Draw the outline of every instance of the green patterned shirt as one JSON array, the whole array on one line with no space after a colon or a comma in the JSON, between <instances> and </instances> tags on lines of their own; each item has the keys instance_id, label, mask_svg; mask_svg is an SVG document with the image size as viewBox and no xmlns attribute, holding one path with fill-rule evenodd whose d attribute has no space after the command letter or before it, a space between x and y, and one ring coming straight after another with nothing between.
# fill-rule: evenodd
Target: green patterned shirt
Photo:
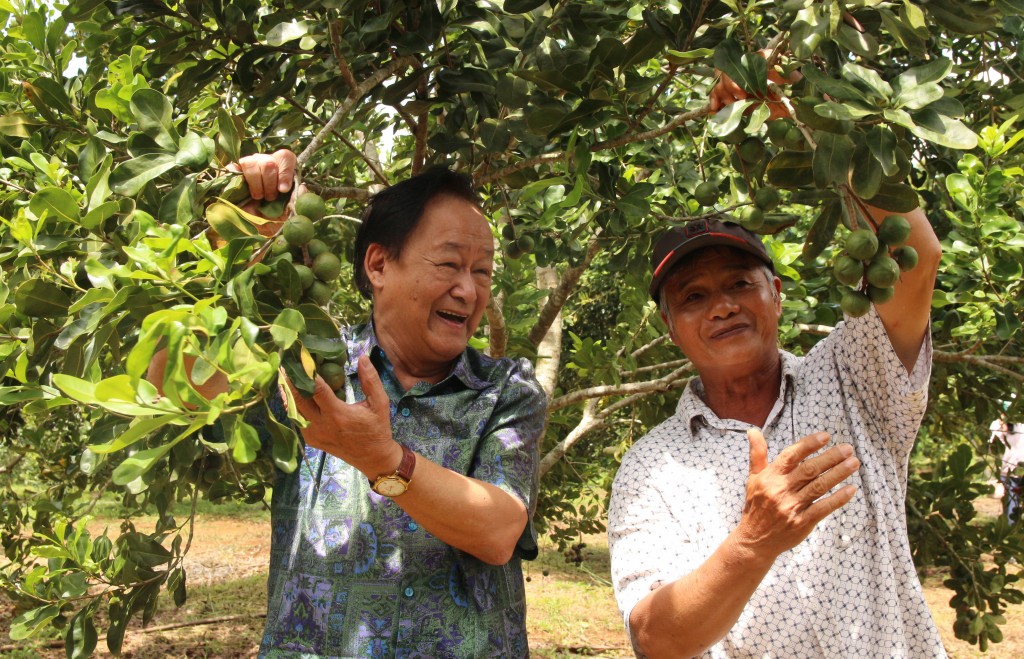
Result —
<instances>
[{"instance_id":1,"label":"green patterned shirt","mask_svg":"<svg viewBox=\"0 0 1024 659\"><path fill-rule=\"evenodd\" d=\"M304 451L312 472L303 465L292 474L281 474L273 491L271 563L268 581L268 613L260 654L261 658L311 656L358 657L528 657L521 559L536 557L535 535L530 524L524 530L513 559L503 566L491 566L431 536L390 499L373 493L365 475L341 460L309 446ZM422 456L445 467L493 485L523 501L529 511L534 509L537 484L537 444L544 422L546 399L527 360L491 359L468 347L445 380L437 384L421 383L404 392L370 325L361 325L346 331L349 353L348 374L358 400L364 399L355 367L360 354L369 353L390 399L393 437Z\"/></svg>"}]
</instances>

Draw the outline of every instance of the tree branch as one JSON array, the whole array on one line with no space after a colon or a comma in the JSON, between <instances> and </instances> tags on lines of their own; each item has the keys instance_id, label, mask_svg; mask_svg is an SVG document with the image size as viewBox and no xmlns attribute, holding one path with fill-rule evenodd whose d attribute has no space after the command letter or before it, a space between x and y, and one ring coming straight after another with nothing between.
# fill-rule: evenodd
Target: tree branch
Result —
<instances>
[{"instance_id":1,"label":"tree branch","mask_svg":"<svg viewBox=\"0 0 1024 659\"><path fill-rule=\"evenodd\" d=\"M570 268L566 271L558 285L549 295L536 323L529 333L528 340L535 347L539 346L563 307L569 295L575 288L579 279L588 267L600 249L596 234L589 242L586 255L582 263L578 266Z\"/></svg>"},{"instance_id":2,"label":"tree branch","mask_svg":"<svg viewBox=\"0 0 1024 659\"><path fill-rule=\"evenodd\" d=\"M603 385L577 390L554 399L549 403L548 412L552 412L586 400L628 394L642 394L667 391L680 379L687 376L694 370L688 359L685 364L658 379L639 382L622 383L613 385Z\"/></svg>"},{"instance_id":3,"label":"tree branch","mask_svg":"<svg viewBox=\"0 0 1024 659\"><path fill-rule=\"evenodd\" d=\"M503 357L506 351L508 338L507 328L502 309L502 304L503 300L498 296L492 295L489 300L485 310L486 316L488 321L489 341L489 347L488 352L490 356L496 359Z\"/></svg>"},{"instance_id":4,"label":"tree branch","mask_svg":"<svg viewBox=\"0 0 1024 659\"><path fill-rule=\"evenodd\" d=\"M321 145L328 134L334 131L337 125L350 113L352 109L368 92L403 68L414 65L417 61L412 57L402 57L389 62L351 90L350 94L321 129L297 158L298 165L304 165Z\"/></svg>"},{"instance_id":5,"label":"tree branch","mask_svg":"<svg viewBox=\"0 0 1024 659\"><path fill-rule=\"evenodd\" d=\"M379 167L379 163L375 162L366 154L364 150L358 149L341 133L336 128L332 131L336 138L338 139L350 149L359 154L381 184L385 185L389 184L384 174ZM289 95L282 97L311 120L323 126L327 125L325 121L311 112L296 101Z\"/></svg>"},{"instance_id":6,"label":"tree branch","mask_svg":"<svg viewBox=\"0 0 1024 659\"><path fill-rule=\"evenodd\" d=\"M1024 373L1009 369L996 362L1009 363L1020 366L1024 364L1024 357L990 356L938 351L933 351L933 361L939 363L966 363L981 366L1021 382L1024 382Z\"/></svg>"},{"instance_id":7,"label":"tree branch","mask_svg":"<svg viewBox=\"0 0 1024 659\"><path fill-rule=\"evenodd\" d=\"M639 400L654 393L668 391L684 386L689 379L677 377L673 380L668 379L684 370L680 369L667 376L652 383L663 383L660 387L640 390L604 408L600 413L594 414L598 402L596 398L589 400L584 407L583 416L580 422L562 441L557 444L542 458L539 469L539 474L541 478L560 460L565 456L571 447L581 439L591 432L607 425L612 414L618 410L633 404Z\"/></svg>"}]
</instances>

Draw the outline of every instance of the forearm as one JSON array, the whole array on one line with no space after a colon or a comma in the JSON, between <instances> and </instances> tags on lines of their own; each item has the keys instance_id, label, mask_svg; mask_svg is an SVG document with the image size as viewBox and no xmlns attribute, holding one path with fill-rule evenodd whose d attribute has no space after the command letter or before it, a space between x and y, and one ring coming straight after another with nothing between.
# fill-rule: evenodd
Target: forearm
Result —
<instances>
[{"instance_id":1,"label":"forearm","mask_svg":"<svg viewBox=\"0 0 1024 659\"><path fill-rule=\"evenodd\" d=\"M691 657L701 653L724 637L736 622L750 598L772 566L775 556L760 555L741 545L735 530L697 570L654 591L634 607L630 615L630 629L641 650L649 657Z\"/></svg>"},{"instance_id":2,"label":"forearm","mask_svg":"<svg viewBox=\"0 0 1024 659\"><path fill-rule=\"evenodd\" d=\"M877 310L895 351L909 373L913 369L927 330L934 286L941 254L941 246L923 210L919 208L902 214L910 223L910 233L906 244L917 252L919 259L917 266L909 271L901 273L900 280L896 283L893 296L889 302L877 306ZM877 224L885 217L894 213L873 207L868 207Z\"/></svg>"},{"instance_id":3,"label":"forearm","mask_svg":"<svg viewBox=\"0 0 1024 659\"><path fill-rule=\"evenodd\" d=\"M500 565L509 561L527 521L527 511L522 501L492 485L452 471L418 455L409 490L393 500L428 532L447 544L470 554L489 564Z\"/></svg>"}]
</instances>

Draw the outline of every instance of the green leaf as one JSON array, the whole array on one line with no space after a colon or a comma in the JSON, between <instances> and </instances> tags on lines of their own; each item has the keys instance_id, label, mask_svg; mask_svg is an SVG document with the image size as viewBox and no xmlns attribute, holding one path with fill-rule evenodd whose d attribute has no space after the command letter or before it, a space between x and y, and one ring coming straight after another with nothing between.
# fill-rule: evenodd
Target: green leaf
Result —
<instances>
[{"instance_id":1,"label":"green leaf","mask_svg":"<svg viewBox=\"0 0 1024 659\"><path fill-rule=\"evenodd\" d=\"M204 167L208 164L211 154L207 146L205 137L189 130L181 140L175 158L176 164L187 167Z\"/></svg>"},{"instance_id":2,"label":"green leaf","mask_svg":"<svg viewBox=\"0 0 1024 659\"><path fill-rule=\"evenodd\" d=\"M305 331L305 321L301 313L294 309L284 309L274 320L270 328L270 332L276 345L282 349L288 349L295 342L299 335Z\"/></svg>"},{"instance_id":3,"label":"green leaf","mask_svg":"<svg viewBox=\"0 0 1024 659\"><path fill-rule=\"evenodd\" d=\"M795 188L810 185L813 181L812 167L813 153L809 151L781 151L767 164L766 173L769 183L777 187L786 188Z\"/></svg>"},{"instance_id":4,"label":"green leaf","mask_svg":"<svg viewBox=\"0 0 1024 659\"><path fill-rule=\"evenodd\" d=\"M893 89L897 91L904 90L909 90L915 87L941 82L951 71L952 64L950 60L940 57L919 66L908 69L898 76L893 83Z\"/></svg>"},{"instance_id":5,"label":"green leaf","mask_svg":"<svg viewBox=\"0 0 1024 659\"><path fill-rule=\"evenodd\" d=\"M51 187L46 187L33 194L28 208L38 217L42 217L45 213L48 217L70 224L79 224L79 208L75 197L69 192L61 188Z\"/></svg>"},{"instance_id":6,"label":"green leaf","mask_svg":"<svg viewBox=\"0 0 1024 659\"><path fill-rule=\"evenodd\" d=\"M98 640L97 631L92 618L92 610L89 606L79 611L72 619L65 633L65 648L67 659L84 659L91 656L95 649Z\"/></svg>"},{"instance_id":7,"label":"green leaf","mask_svg":"<svg viewBox=\"0 0 1024 659\"><path fill-rule=\"evenodd\" d=\"M875 71L848 61L842 68L842 78L868 94L869 98L888 101L893 93L892 87Z\"/></svg>"},{"instance_id":8,"label":"green leaf","mask_svg":"<svg viewBox=\"0 0 1024 659\"><path fill-rule=\"evenodd\" d=\"M829 133L820 133L812 160L813 179L817 188L825 188L832 184L841 185L847 183L851 169L854 147L852 140L848 136Z\"/></svg>"},{"instance_id":9,"label":"green leaf","mask_svg":"<svg viewBox=\"0 0 1024 659\"><path fill-rule=\"evenodd\" d=\"M168 424L179 423L185 418L179 414L167 414L148 418L144 417L135 418L128 429L112 441L102 444L88 445L89 450L97 454L108 454L126 448Z\"/></svg>"},{"instance_id":10,"label":"green leaf","mask_svg":"<svg viewBox=\"0 0 1024 659\"><path fill-rule=\"evenodd\" d=\"M832 241L836 232L842 212L841 202L837 199L831 199L824 204L807 235L803 249L803 254L806 259L810 260L818 257Z\"/></svg>"},{"instance_id":11,"label":"green leaf","mask_svg":"<svg viewBox=\"0 0 1024 659\"><path fill-rule=\"evenodd\" d=\"M956 149L969 150L975 148L978 143L977 135L959 120L925 109L914 116L915 122L907 126L913 134L920 138L938 145ZM938 128L928 127L923 125L925 121L938 125Z\"/></svg>"},{"instance_id":12,"label":"green leaf","mask_svg":"<svg viewBox=\"0 0 1024 659\"><path fill-rule=\"evenodd\" d=\"M859 144L855 150L852 162L852 173L850 179L852 189L861 199L871 199L878 193L882 179L882 169L876 158L872 154L870 149L864 144Z\"/></svg>"},{"instance_id":13,"label":"green leaf","mask_svg":"<svg viewBox=\"0 0 1024 659\"><path fill-rule=\"evenodd\" d=\"M893 105L896 107L905 107L914 110L920 109L939 99L943 98L944 94L942 87L934 83L929 83L899 91L893 99Z\"/></svg>"},{"instance_id":14,"label":"green leaf","mask_svg":"<svg viewBox=\"0 0 1024 659\"><path fill-rule=\"evenodd\" d=\"M132 96L130 103L131 111L143 133L152 138L162 147L169 150L177 149L178 135L173 125L172 114L173 109L169 100L162 94L156 90L148 88L138 89Z\"/></svg>"},{"instance_id":15,"label":"green leaf","mask_svg":"<svg viewBox=\"0 0 1024 659\"><path fill-rule=\"evenodd\" d=\"M15 305L19 313L32 317L53 319L67 316L71 300L64 290L54 284L38 279L29 279L20 285L15 294Z\"/></svg>"},{"instance_id":16,"label":"green leaf","mask_svg":"<svg viewBox=\"0 0 1024 659\"><path fill-rule=\"evenodd\" d=\"M820 21L812 9L809 8L800 12L797 19L791 25L790 43L794 57L800 60L808 60L816 51L826 36L828 27L827 22Z\"/></svg>"},{"instance_id":17,"label":"green leaf","mask_svg":"<svg viewBox=\"0 0 1024 659\"><path fill-rule=\"evenodd\" d=\"M15 617L10 624L10 638L15 641L23 640L31 637L43 628L61 612L58 605L46 605L26 611Z\"/></svg>"},{"instance_id":18,"label":"green leaf","mask_svg":"<svg viewBox=\"0 0 1024 659\"><path fill-rule=\"evenodd\" d=\"M109 182L111 190L116 193L128 197L134 197L144 188L147 183L176 167L174 155L165 153L149 153L122 163L114 169L110 176Z\"/></svg>"},{"instance_id":19,"label":"green leaf","mask_svg":"<svg viewBox=\"0 0 1024 659\"><path fill-rule=\"evenodd\" d=\"M279 23L268 31L266 36L266 40L269 45L276 47L282 46L290 41L304 37L310 33L310 22L306 21L291 20L286 22Z\"/></svg>"},{"instance_id":20,"label":"green leaf","mask_svg":"<svg viewBox=\"0 0 1024 659\"><path fill-rule=\"evenodd\" d=\"M177 183L162 199L160 205L157 216L160 221L167 224L186 226L197 216L196 191L196 184L199 174L190 174Z\"/></svg>"},{"instance_id":21,"label":"green leaf","mask_svg":"<svg viewBox=\"0 0 1024 659\"><path fill-rule=\"evenodd\" d=\"M708 131L711 136L720 137L727 135L737 128L741 122L746 109L759 101L748 99L731 103L720 110L708 121Z\"/></svg>"},{"instance_id":22,"label":"green leaf","mask_svg":"<svg viewBox=\"0 0 1024 659\"><path fill-rule=\"evenodd\" d=\"M904 184L883 183L876 194L871 200L871 205L881 209L899 213L910 212L919 206L919 199L916 191L908 185Z\"/></svg>"},{"instance_id":23,"label":"green leaf","mask_svg":"<svg viewBox=\"0 0 1024 659\"><path fill-rule=\"evenodd\" d=\"M24 139L30 138L37 127L42 124L23 112L13 112L8 114L0 116L0 135Z\"/></svg>"},{"instance_id":24,"label":"green leaf","mask_svg":"<svg viewBox=\"0 0 1024 659\"><path fill-rule=\"evenodd\" d=\"M866 137L865 142L874 157L880 164L885 175L890 176L898 172L899 168L895 152L898 147L896 137L888 127L876 125L870 129Z\"/></svg>"},{"instance_id":25,"label":"green leaf","mask_svg":"<svg viewBox=\"0 0 1024 659\"><path fill-rule=\"evenodd\" d=\"M232 459L239 464L247 464L252 462L257 458L260 447L260 441L259 436L255 428L241 419L237 419L232 428L232 435L229 441L229 445L232 451Z\"/></svg>"},{"instance_id":26,"label":"green leaf","mask_svg":"<svg viewBox=\"0 0 1024 659\"><path fill-rule=\"evenodd\" d=\"M731 78L736 84L749 93L762 97L767 94L767 65L765 59L756 54L747 54L740 43L732 39L725 39L716 46L713 61L715 67Z\"/></svg>"},{"instance_id":27,"label":"green leaf","mask_svg":"<svg viewBox=\"0 0 1024 659\"><path fill-rule=\"evenodd\" d=\"M182 433L165 444L138 452L127 458L112 471L111 478L112 482L116 485L124 486L143 475L155 466L159 461L163 459L172 448L183 439L195 433L206 424L205 417L199 421L195 422Z\"/></svg>"},{"instance_id":28,"label":"green leaf","mask_svg":"<svg viewBox=\"0 0 1024 659\"><path fill-rule=\"evenodd\" d=\"M219 109L217 115L217 130L216 143L224 155L221 164L235 162L241 157L241 140L240 136L244 128L241 118L237 118L230 115L223 109Z\"/></svg>"},{"instance_id":29,"label":"green leaf","mask_svg":"<svg viewBox=\"0 0 1024 659\"><path fill-rule=\"evenodd\" d=\"M286 473L293 473L298 465L298 458L300 447L299 437L289 425L284 425L278 422L268 406L266 410L267 428L272 438L271 451L271 457L276 467Z\"/></svg>"}]
</instances>

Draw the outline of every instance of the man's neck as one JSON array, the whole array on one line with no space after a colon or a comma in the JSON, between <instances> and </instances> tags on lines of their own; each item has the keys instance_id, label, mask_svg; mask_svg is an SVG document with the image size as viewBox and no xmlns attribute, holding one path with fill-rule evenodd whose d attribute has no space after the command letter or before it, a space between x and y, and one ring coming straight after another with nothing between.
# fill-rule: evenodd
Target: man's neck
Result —
<instances>
[{"instance_id":1,"label":"man's neck","mask_svg":"<svg viewBox=\"0 0 1024 659\"><path fill-rule=\"evenodd\" d=\"M407 355L386 331L381 331L380 327L375 325L374 329L376 334L377 342L390 362L396 377L403 391L407 392L418 383L423 382L434 384L441 382L449 375L453 367L453 363L439 364L427 363L417 359L412 355Z\"/></svg>"},{"instance_id":2,"label":"man's neck","mask_svg":"<svg viewBox=\"0 0 1024 659\"><path fill-rule=\"evenodd\" d=\"M781 355L770 367L736 375L718 373L713 376L701 373L701 382L704 390L703 401L720 419L733 419L761 427L766 421L778 398L782 378Z\"/></svg>"}]
</instances>

